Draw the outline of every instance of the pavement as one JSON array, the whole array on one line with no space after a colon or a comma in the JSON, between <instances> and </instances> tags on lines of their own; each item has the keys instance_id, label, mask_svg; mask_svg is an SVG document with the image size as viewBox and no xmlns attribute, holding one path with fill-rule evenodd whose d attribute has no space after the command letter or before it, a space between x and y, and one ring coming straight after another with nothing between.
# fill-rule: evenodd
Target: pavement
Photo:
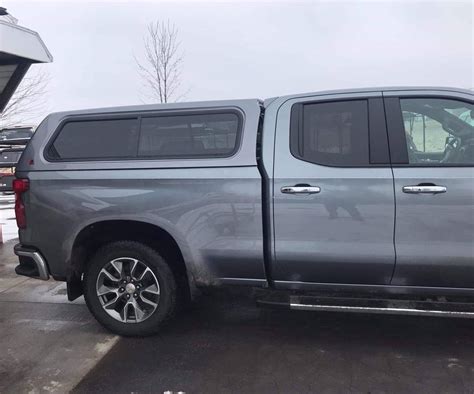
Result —
<instances>
[{"instance_id":1,"label":"pavement","mask_svg":"<svg viewBox=\"0 0 474 394\"><path fill-rule=\"evenodd\" d=\"M117 341L118 337L107 332L98 325L89 313L82 298L72 303L67 302L65 283L51 281L43 281L17 276L14 272L14 268L17 264L17 259L13 252L13 245L19 241L12 206L12 196L0 196L0 222L3 232L4 243L0 248L0 393L68 393L97 363Z\"/></svg>"},{"instance_id":2,"label":"pavement","mask_svg":"<svg viewBox=\"0 0 474 394\"><path fill-rule=\"evenodd\" d=\"M18 231L15 218L14 207L14 203L15 199L14 195L10 194L7 195L0 193L0 224L2 231L2 238L3 242L5 242L18 238Z\"/></svg>"},{"instance_id":3,"label":"pavement","mask_svg":"<svg viewBox=\"0 0 474 394\"><path fill-rule=\"evenodd\" d=\"M166 391L196 393L474 393L474 320L333 313L322 313L259 309L251 298L237 291L206 291L189 311L181 313L155 336L146 338L118 338L102 329L89 314L82 298L72 303L67 302L64 284L52 281L45 282L16 276L13 271L16 261L11 249L17 240L13 239L0 247L0 393L162 393Z\"/></svg>"},{"instance_id":4,"label":"pavement","mask_svg":"<svg viewBox=\"0 0 474 394\"><path fill-rule=\"evenodd\" d=\"M103 393L160 393L166 391L195 393L474 393L474 320L333 313L322 313L258 309L251 300L216 292L202 297L191 312L179 316L155 337L139 339L133 338L121 339L115 346L79 384L73 392L77 394L97 391Z\"/></svg>"}]
</instances>

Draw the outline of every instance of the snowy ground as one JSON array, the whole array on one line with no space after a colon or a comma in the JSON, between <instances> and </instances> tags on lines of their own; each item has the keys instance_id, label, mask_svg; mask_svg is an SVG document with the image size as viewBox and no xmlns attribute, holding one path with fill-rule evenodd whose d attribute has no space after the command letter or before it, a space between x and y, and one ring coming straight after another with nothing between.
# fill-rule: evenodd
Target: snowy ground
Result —
<instances>
[{"instance_id":1,"label":"snowy ground","mask_svg":"<svg viewBox=\"0 0 474 394\"><path fill-rule=\"evenodd\" d=\"M13 194L9 195L0 194L0 224L2 229L3 243L13 239L18 238L18 231L15 218L14 207L14 202L15 198Z\"/></svg>"}]
</instances>

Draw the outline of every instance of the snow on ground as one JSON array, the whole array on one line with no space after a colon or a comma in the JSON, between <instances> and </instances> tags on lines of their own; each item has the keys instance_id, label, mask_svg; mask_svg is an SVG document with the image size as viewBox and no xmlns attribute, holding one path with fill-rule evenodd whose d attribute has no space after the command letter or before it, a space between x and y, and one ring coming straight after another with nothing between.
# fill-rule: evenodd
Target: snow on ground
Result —
<instances>
[{"instance_id":1,"label":"snow on ground","mask_svg":"<svg viewBox=\"0 0 474 394\"><path fill-rule=\"evenodd\" d=\"M16 223L14 209L14 202L15 198L13 194L9 195L1 194L0 192L0 224L2 229L3 239L3 243L13 239L18 238L18 229Z\"/></svg>"}]
</instances>

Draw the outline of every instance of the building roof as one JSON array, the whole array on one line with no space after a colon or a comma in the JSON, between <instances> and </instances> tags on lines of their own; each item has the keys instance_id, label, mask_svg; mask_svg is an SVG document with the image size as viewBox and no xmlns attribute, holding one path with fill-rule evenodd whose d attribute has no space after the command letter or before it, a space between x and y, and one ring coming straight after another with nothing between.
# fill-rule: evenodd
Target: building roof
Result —
<instances>
[{"instance_id":1,"label":"building roof","mask_svg":"<svg viewBox=\"0 0 474 394\"><path fill-rule=\"evenodd\" d=\"M18 25L15 18L5 15L0 18L0 112L4 110L9 100L22 80L31 64L36 63L48 63L53 61L53 58L37 32Z\"/></svg>"}]
</instances>

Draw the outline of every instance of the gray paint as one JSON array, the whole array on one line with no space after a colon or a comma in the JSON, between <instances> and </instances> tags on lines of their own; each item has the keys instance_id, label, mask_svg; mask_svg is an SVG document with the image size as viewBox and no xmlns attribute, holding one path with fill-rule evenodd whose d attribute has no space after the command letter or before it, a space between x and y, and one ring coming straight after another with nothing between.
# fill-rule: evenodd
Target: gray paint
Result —
<instances>
[{"instance_id":1,"label":"gray paint","mask_svg":"<svg viewBox=\"0 0 474 394\"><path fill-rule=\"evenodd\" d=\"M21 243L38 247L48 262L51 271L58 276L65 276L73 242L81 230L91 224L108 220L132 220L153 224L165 230L176 240L189 267L198 281L207 282L209 278L236 277L263 278L262 236L260 180L256 167L223 167L210 169L203 168L195 169L191 172L187 169L163 169L72 171L29 172L30 186L29 200L25 201L27 207L28 229L21 232Z\"/></svg>"},{"instance_id":2,"label":"gray paint","mask_svg":"<svg viewBox=\"0 0 474 394\"><path fill-rule=\"evenodd\" d=\"M392 284L399 286L426 286L468 288L474 288L474 169L470 167L409 167L401 168L393 167L396 204L396 219L395 242L397 258ZM403 88L384 91L384 97L400 96L407 97L421 96L428 97L439 97L466 100L472 103L474 98L472 92L465 90L445 90L434 88L426 88L419 92ZM447 193L431 195L407 194L402 192L403 186L420 184L418 183L432 183L447 187Z\"/></svg>"},{"instance_id":3,"label":"gray paint","mask_svg":"<svg viewBox=\"0 0 474 394\"><path fill-rule=\"evenodd\" d=\"M207 159L153 160L144 159L138 160L100 161L100 169L161 168L171 168L233 166L256 166L256 136L261 103L256 99L241 100L213 101L133 106L104 108L54 113L48 116L38 128L34 142L27 147L20 163L20 168L30 171L55 170L95 170L99 167L96 161L74 162L47 162L42 153L56 129L59 123L66 119L87 115L114 114L123 114L141 112L148 112L153 113L161 111L171 112L176 111L181 112L208 109L216 110L223 109L234 109L240 111L244 119L244 130L239 150L232 157ZM26 165L30 159L34 159L34 165Z\"/></svg>"},{"instance_id":4,"label":"gray paint","mask_svg":"<svg viewBox=\"0 0 474 394\"><path fill-rule=\"evenodd\" d=\"M39 127L21 159L17 169L17 176L30 178L30 189L24 196L29 226L19 232L22 244L36 246L44 254L53 275L63 277L67 275L72 246L80 231L88 225L107 220L132 220L153 224L165 230L175 239L182 253L190 275L199 284L207 284L220 278L241 278L264 279L262 243L261 180L256 161L256 137L260 108L258 100L228 101L145 106L78 111L52 114ZM120 112L203 109L229 108L239 109L244 118L243 132L240 147L236 154L229 158L174 160L140 160L85 162L47 162L42 153L57 126L63 119L86 114L107 114Z\"/></svg>"},{"instance_id":5,"label":"gray paint","mask_svg":"<svg viewBox=\"0 0 474 394\"><path fill-rule=\"evenodd\" d=\"M42 123L21 159L16 174L30 178L32 186L25 196L29 226L20 232L21 243L37 246L45 256L54 275L66 275L72 245L78 233L89 224L103 220L127 219L150 223L165 229L178 243L191 276L199 284L217 283L263 285L267 280L280 288L307 289L324 287L357 289L362 287L401 291L401 289L439 288L446 292L451 287L465 290L474 287L473 237L474 187L472 168L392 168L343 168L327 167L297 160L289 152L289 112L292 104L299 101L406 95L431 95L460 97L472 101L472 93L464 90L440 88L383 88L312 93L273 98L265 101L265 121L263 126L261 167L257 166L255 143L261 102L257 100L241 100L99 109L52 114ZM64 163L48 163L41 154L58 123L65 118L90 114L144 111L232 108L240 110L244 118L244 130L239 151L231 158L176 160L143 160ZM434 196L408 195L400 192L405 183L429 182L434 180L449 187L447 194ZM281 186L292 186L299 182L321 187L321 193L303 196L285 195L280 192ZM267 198L262 200L262 172L263 185ZM338 212L335 218L328 214L335 208ZM264 245L268 253L264 263ZM262 208L267 213L262 219Z\"/></svg>"},{"instance_id":6,"label":"gray paint","mask_svg":"<svg viewBox=\"0 0 474 394\"><path fill-rule=\"evenodd\" d=\"M395 254L393 244L394 214L394 200L391 168L341 168L318 165L300 160L292 156L289 147L289 130L291 106L298 102L355 98L382 97L380 92L368 92L349 94L332 94L288 99L280 107L277 116L273 194L274 215L274 254L273 279L306 282L376 284L389 284L395 263ZM293 186L297 184L307 184L320 187L322 192L312 195L299 195L283 194L280 189L284 186Z\"/></svg>"},{"instance_id":7,"label":"gray paint","mask_svg":"<svg viewBox=\"0 0 474 394\"><path fill-rule=\"evenodd\" d=\"M397 221L395 239L397 254L397 263L392 284L410 286L474 287L474 168L394 168L395 192L397 207ZM447 192L440 194L407 194L402 192L402 187L428 182L447 187Z\"/></svg>"}]
</instances>

